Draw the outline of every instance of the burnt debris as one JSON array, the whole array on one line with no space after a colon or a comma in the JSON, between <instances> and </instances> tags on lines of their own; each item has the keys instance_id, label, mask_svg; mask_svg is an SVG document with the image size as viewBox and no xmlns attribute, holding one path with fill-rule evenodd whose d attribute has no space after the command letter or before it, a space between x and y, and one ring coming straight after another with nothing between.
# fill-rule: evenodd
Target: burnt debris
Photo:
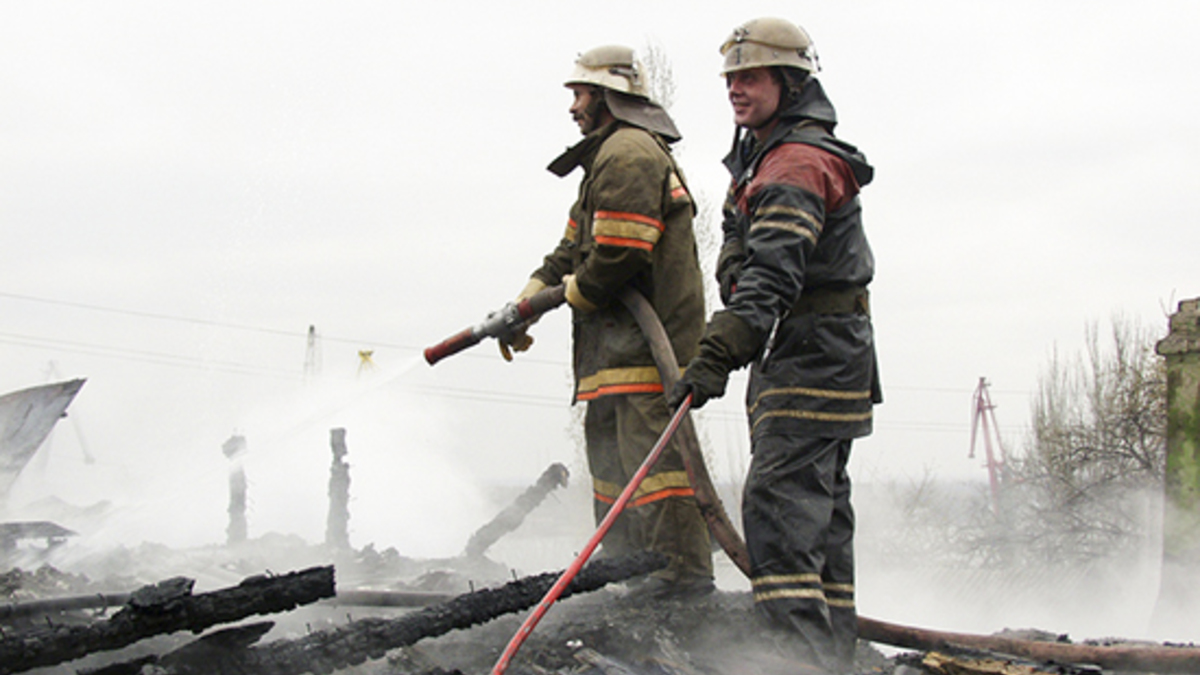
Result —
<instances>
[{"instance_id":1,"label":"burnt debris","mask_svg":"<svg viewBox=\"0 0 1200 675\"><path fill-rule=\"evenodd\" d=\"M371 618L356 620L337 628L314 632L296 640L279 640L262 645L253 645L266 631L261 625L256 629L241 627L212 634L165 655L90 671L88 675L112 675L138 672L138 668L152 663L158 675L216 675L253 673L265 675L299 675L305 673L329 673L371 660L384 658L389 650L411 645L421 640L484 623L502 615L527 609L538 603L562 573L557 572L522 578L499 587L475 591L394 619ZM618 558L596 560L585 567L564 592L564 596L594 591L608 584L644 575L666 566L666 557L651 551Z\"/></svg>"},{"instance_id":2,"label":"burnt debris","mask_svg":"<svg viewBox=\"0 0 1200 675\"><path fill-rule=\"evenodd\" d=\"M193 581L179 577L137 590L124 607L107 620L85 625L57 625L48 620L43 628L5 636L0 641L0 675L22 672L36 667L53 665L76 659L94 652L118 649L152 636L187 630L197 634L212 626L239 620L254 615L284 612L335 594L334 569L329 565L273 577L259 576L248 578L235 587L198 595L191 594Z\"/></svg>"}]
</instances>

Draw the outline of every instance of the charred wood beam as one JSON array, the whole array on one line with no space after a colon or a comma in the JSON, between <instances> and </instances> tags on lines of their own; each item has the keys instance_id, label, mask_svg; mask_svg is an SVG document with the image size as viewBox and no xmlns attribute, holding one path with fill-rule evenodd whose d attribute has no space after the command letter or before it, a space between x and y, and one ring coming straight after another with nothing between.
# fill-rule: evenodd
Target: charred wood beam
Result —
<instances>
[{"instance_id":1,"label":"charred wood beam","mask_svg":"<svg viewBox=\"0 0 1200 675\"><path fill-rule=\"evenodd\" d=\"M0 621L69 611L103 609L122 606L129 602L132 593L117 593L113 594L95 594L52 598L0 605ZM323 599L320 604L339 606L382 607L423 607L452 599L455 594L423 591L392 591L339 589L334 597Z\"/></svg>"},{"instance_id":2,"label":"charred wood beam","mask_svg":"<svg viewBox=\"0 0 1200 675\"><path fill-rule=\"evenodd\" d=\"M193 580L180 577L142 588L132 594L127 604L107 621L83 626L48 626L41 631L0 639L0 675L8 675L37 667L59 664L95 652L119 649L151 636L185 630L198 633L213 625L239 620L252 615L278 613L334 595L334 568L329 565L273 577L259 576L248 578L235 587L198 595L192 595Z\"/></svg>"},{"instance_id":3,"label":"charred wood beam","mask_svg":"<svg viewBox=\"0 0 1200 675\"><path fill-rule=\"evenodd\" d=\"M251 673L258 675L298 675L310 672L324 674L385 656L388 651L413 644L421 640L486 622L505 614L525 610L537 604L560 577L562 572L553 572L516 580L498 588L481 590L459 596L445 603L428 607L394 619L369 618L357 620L338 628L316 632L295 640L281 640L244 649L236 648L243 633L226 640L220 631L155 660L155 672L161 675L229 675ZM640 552L629 556L596 560L585 566L568 587L562 597L596 590L608 584L650 573L667 565L668 557L656 552ZM119 664L103 671L92 671L87 675L107 675L125 672ZM224 645L220 651L210 649L215 642Z\"/></svg>"},{"instance_id":4,"label":"charred wood beam","mask_svg":"<svg viewBox=\"0 0 1200 675\"><path fill-rule=\"evenodd\" d=\"M988 651L1043 662L1094 664L1106 670L1163 673L1200 673L1200 648L1164 646L1132 646L1112 647L1026 640L1002 637L937 631L893 624L859 616L858 620L861 639L922 651L932 651L959 648Z\"/></svg>"},{"instance_id":5,"label":"charred wood beam","mask_svg":"<svg viewBox=\"0 0 1200 675\"><path fill-rule=\"evenodd\" d=\"M468 541L465 551L466 557L480 557L501 537L517 528L531 511L539 505L552 490L566 486L569 474L567 468L558 462L548 467L539 478L535 484L527 489L493 519L475 532Z\"/></svg>"}]
</instances>

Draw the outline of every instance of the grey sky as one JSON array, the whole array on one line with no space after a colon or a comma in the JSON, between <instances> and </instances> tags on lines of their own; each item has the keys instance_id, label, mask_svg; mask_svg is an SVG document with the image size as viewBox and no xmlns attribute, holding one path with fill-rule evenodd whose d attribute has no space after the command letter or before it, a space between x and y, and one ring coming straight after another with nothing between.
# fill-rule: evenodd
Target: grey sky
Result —
<instances>
[{"instance_id":1,"label":"grey sky","mask_svg":"<svg viewBox=\"0 0 1200 675\"><path fill-rule=\"evenodd\" d=\"M1200 167L1198 4L1191 2L875 2L612 2L600 13L594 3L6 2L0 25L0 390L43 383L51 361L60 376L90 378L71 410L97 463L84 465L68 428L60 428L45 463L23 479L20 501L53 492L81 504L107 497L128 507L111 534L184 544L223 539L226 465L219 445L235 431L248 436L252 534L279 527L317 539L323 530L329 427L346 425L356 496L353 542L440 553L478 521L481 483L531 481L553 460L584 474L570 428L567 313L544 318L530 353L506 365L490 343L429 369L418 352L509 300L561 234L578 178L556 179L543 167L577 137L562 84L577 53L602 43L657 44L671 59L678 89L672 112L685 138L677 151L695 193L719 201L728 179L719 164L733 134L716 49L733 26L757 15L796 19L812 33L824 69L820 76L840 115L839 135L861 147L878 170L862 199L879 270L872 291L885 395L874 436L857 444L853 468L857 481L922 476L986 478L980 460L967 460L971 393L979 376L988 376L1009 446L1018 446L1038 372L1055 348L1066 354L1082 347L1085 324L1119 312L1163 331L1175 300L1196 296ZM739 376L725 399L704 410L716 475L735 478L747 460ZM414 508L448 524L447 540L395 532L393 515ZM321 334L322 381L302 384L307 326ZM359 349L373 349L376 371L359 376Z\"/></svg>"}]
</instances>

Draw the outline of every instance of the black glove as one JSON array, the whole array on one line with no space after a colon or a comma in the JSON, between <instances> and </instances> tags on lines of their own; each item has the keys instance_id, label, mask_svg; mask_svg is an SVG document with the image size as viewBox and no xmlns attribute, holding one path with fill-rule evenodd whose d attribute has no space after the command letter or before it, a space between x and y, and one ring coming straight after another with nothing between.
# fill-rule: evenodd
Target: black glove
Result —
<instances>
[{"instance_id":1,"label":"black glove","mask_svg":"<svg viewBox=\"0 0 1200 675\"><path fill-rule=\"evenodd\" d=\"M672 388L667 397L667 402L671 409L677 409L689 393L692 396L691 408L700 409L710 398L719 398L724 394L730 371L726 367L698 356L690 364L681 378Z\"/></svg>"},{"instance_id":2,"label":"black glove","mask_svg":"<svg viewBox=\"0 0 1200 675\"><path fill-rule=\"evenodd\" d=\"M699 354L690 363L678 383L672 388L667 397L668 404L675 410L689 394L693 395L692 408L701 408L710 398L718 398L724 394L730 372L749 363L759 351L763 337L742 319L728 311L722 311L714 314L700 343Z\"/></svg>"}]
</instances>

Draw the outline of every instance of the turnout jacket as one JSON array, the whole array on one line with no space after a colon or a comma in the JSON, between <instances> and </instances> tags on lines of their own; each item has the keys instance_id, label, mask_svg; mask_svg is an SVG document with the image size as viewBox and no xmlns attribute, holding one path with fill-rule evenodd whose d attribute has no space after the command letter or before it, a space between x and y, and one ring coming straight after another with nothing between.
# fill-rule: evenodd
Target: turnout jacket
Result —
<instances>
[{"instance_id":1,"label":"turnout jacket","mask_svg":"<svg viewBox=\"0 0 1200 675\"><path fill-rule=\"evenodd\" d=\"M714 315L714 327L737 325L734 331L744 343L730 367L740 367L753 360L747 398L752 434L797 433L828 438L853 438L871 433L873 403L881 401L866 289L874 274L874 260L863 229L858 191L872 179L873 169L855 147L832 136L837 117L816 78L809 78L772 133L761 143L750 133L737 140L724 162L733 177L723 210L723 243L717 275L727 309Z\"/></svg>"},{"instance_id":2,"label":"turnout jacket","mask_svg":"<svg viewBox=\"0 0 1200 675\"><path fill-rule=\"evenodd\" d=\"M575 274L580 294L599 308L589 313L573 308L575 400L589 400L612 394L663 392L663 387L647 341L636 322L617 297L627 284L645 295L662 322L678 360L684 365L694 357L704 328L703 288L692 224L694 205L681 172L661 136L618 120L589 134L550 165L549 170L563 177L580 165L584 172L577 199L571 208L564 237L532 275L550 286L560 283L565 274Z\"/></svg>"}]
</instances>

